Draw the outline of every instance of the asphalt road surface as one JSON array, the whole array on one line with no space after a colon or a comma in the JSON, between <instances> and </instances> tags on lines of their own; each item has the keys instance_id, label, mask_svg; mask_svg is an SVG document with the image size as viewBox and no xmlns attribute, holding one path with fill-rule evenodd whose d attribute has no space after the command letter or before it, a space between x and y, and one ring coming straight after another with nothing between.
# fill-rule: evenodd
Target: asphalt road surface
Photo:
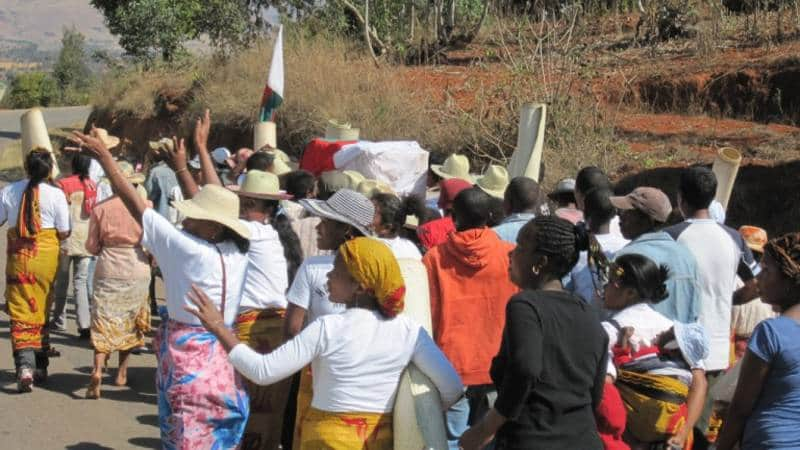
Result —
<instances>
[{"instance_id":1,"label":"asphalt road surface","mask_svg":"<svg viewBox=\"0 0 800 450\"><path fill-rule=\"evenodd\" d=\"M43 109L44 118L48 128L55 128L77 126L82 128L86 121L91 111L91 106L78 106L74 107L65 107L47 108ZM20 139L20 117L28 110L0 110L0 152L10 142Z\"/></svg>"},{"instance_id":2,"label":"asphalt road surface","mask_svg":"<svg viewBox=\"0 0 800 450\"><path fill-rule=\"evenodd\" d=\"M4 450L54 450L59 449L92 450L160 448L155 387L155 356L151 353L131 356L127 387L113 386L117 363L117 355L112 356L109 369L104 377L100 400L90 400L83 398L93 362L93 352L88 341L77 339L73 302L70 296L68 303L68 331L51 334L52 344L61 352L61 356L50 360L49 379L44 385L34 387L33 393L17 394L14 366L9 336L9 321L6 312L0 312L0 447ZM0 254L6 255L6 226L0 228ZM5 289L5 277L0 277L0 288ZM5 259L0 265L5 271Z\"/></svg>"}]
</instances>

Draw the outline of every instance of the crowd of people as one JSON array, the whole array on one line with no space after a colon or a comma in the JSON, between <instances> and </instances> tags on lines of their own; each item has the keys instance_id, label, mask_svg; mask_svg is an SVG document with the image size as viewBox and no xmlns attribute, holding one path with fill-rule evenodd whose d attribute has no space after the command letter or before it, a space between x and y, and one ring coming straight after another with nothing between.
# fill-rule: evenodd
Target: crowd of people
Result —
<instances>
[{"instance_id":1,"label":"crowd of people","mask_svg":"<svg viewBox=\"0 0 800 450\"><path fill-rule=\"evenodd\" d=\"M163 448L332 449L393 449L393 411L402 373L411 362L430 379L439 394L449 449L777 449L800 448L800 335L800 232L768 240L764 229L748 225L735 230L725 225L724 210L714 201L718 183L712 171L699 165L682 171L675 206L663 190L643 185L620 197L599 167L587 167L547 192L533 178L510 178L504 166L490 164L481 177L472 175L468 158L455 154L428 169L428 197L396 194L384 180L371 180L353 171L328 171L319 175L292 168L282 152L268 145L258 149L208 149L211 116L207 113L195 123L191 156L184 139L153 140L143 161L127 161L111 152L120 141L102 130L74 134L68 153L71 175L51 180L54 159L45 149L34 149L25 158L26 177L0 190L0 221L9 223L5 298L19 392L47 382L48 360L60 353L48 343L51 330L65 331L67 290L72 283L79 339L90 339L95 365L87 381L86 398L101 398L103 373L112 353L119 353L115 385L126 386L130 353L155 352L158 416ZM405 279L400 264L409 261L427 272L427 298L405 295L418 280ZM403 309L421 304L430 311L431 334ZM155 279L163 279L165 303L157 307Z\"/></svg>"}]
</instances>

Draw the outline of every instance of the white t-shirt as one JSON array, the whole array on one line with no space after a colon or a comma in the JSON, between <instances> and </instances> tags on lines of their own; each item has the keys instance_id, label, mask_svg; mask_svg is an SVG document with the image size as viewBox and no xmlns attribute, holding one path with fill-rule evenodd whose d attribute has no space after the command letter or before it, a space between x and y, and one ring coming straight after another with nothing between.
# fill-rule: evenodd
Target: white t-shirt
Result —
<instances>
[{"instance_id":1,"label":"white t-shirt","mask_svg":"<svg viewBox=\"0 0 800 450\"><path fill-rule=\"evenodd\" d=\"M421 262L422 256L418 248L409 240L398 236L394 238L377 238L386 244L390 248L396 259L413 259Z\"/></svg>"},{"instance_id":2,"label":"white t-shirt","mask_svg":"<svg viewBox=\"0 0 800 450\"><path fill-rule=\"evenodd\" d=\"M590 304L594 304L601 306L595 294L595 285L599 283L596 276L596 270L588 267L588 251L581 252L577 263L570 273L571 282L569 284L570 290L578 295ZM596 234L595 236L604 253L609 260L613 260L616 253L630 242L614 232L606 234Z\"/></svg>"},{"instance_id":3,"label":"white t-shirt","mask_svg":"<svg viewBox=\"0 0 800 450\"><path fill-rule=\"evenodd\" d=\"M113 196L114 195L113 190L108 180L102 180L97 182L96 197L96 203L99 203Z\"/></svg>"},{"instance_id":4,"label":"white t-shirt","mask_svg":"<svg viewBox=\"0 0 800 450\"><path fill-rule=\"evenodd\" d=\"M277 232L271 225L249 221L242 221L248 228L251 234L249 250L247 256L249 261L240 308L241 312L247 309L265 309L272 308L285 309L287 305L286 292L288 285L287 261L284 255L284 250Z\"/></svg>"},{"instance_id":5,"label":"white t-shirt","mask_svg":"<svg viewBox=\"0 0 800 450\"><path fill-rule=\"evenodd\" d=\"M200 325L200 321L192 314L183 309L187 306L194 308L193 304L186 296L192 284L197 285L214 303L219 309L221 305L223 274L220 258L221 251L224 262L226 281L226 294L224 316L226 325L232 325L237 315L242 295L246 270L248 265L247 255L239 251L235 244L229 241L216 245L179 230L166 219L151 208L146 208L142 218L143 237L142 243L154 256L163 274L167 297L167 308L170 319L187 324Z\"/></svg>"},{"instance_id":6,"label":"white t-shirt","mask_svg":"<svg viewBox=\"0 0 800 450\"><path fill-rule=\"evenodd\" d=\"M331 255L315 256L305 259L298 270L294 280L287 294L288 302L307 310L307 323L311 323L319 317L331 314L339 314L345 311L345 305L331 302L328 297L327 282L327 274L333 269L335 256Z\"/></svg>"},{"instance_id":7,"label":"white t-shirt","mask_svg":"<svg viewBox=\"0 0 800 450\"><path fill-rule=\"evenodd\" d=\"M105 175L105 173L101 165L93 157L90 162L89 171L89 178L97 184Z\"/></svg>"},{"instance_id":8,"label":"white t-shirt","mask_svg":"<svg viewBox=\"0 0 800 450\"><path fill-rule=\"evenodd\" d=\"M297 336L269 354L263 355L240 343L230 353L228 358L240 373L257 384L271 384L288 377L310 363L314 374L312 407L329 412L354 412L385 413L392 412L401 374L411 360L424 373L429 376L440 392L444 408L452 404L462 395L463 386L455 370L428 334L420 326L404 315L391 319L384 318L378 312L353 307L342 314L324 316L311 323Z\"/></svg>"},{"instance_id":9,"label":"white t-shirt","mask_svg":"<svg viewBox=\"0 0 800 450\"><path fill-rule=\"evenodd\" d=\"M39 186L39 198L41 221L41 228L46 229L54 228L60 232L70 231L70 217L69 208L65 194L62 190L43 181ZM23 194L28 184L28 178L7 185L0 192L0 224L8 222L10 227L16 227L19 215Z\"/></svg>"},{"instance_id":10,"label":"white t-shirt","mask_svg":"<svg viewBox=\"0 0 800 450\"><path fill-rule=\"evenodd\" d=\"M757 264L753 258L752 254L737 231L720 224L712 219L691 219L664 230L678 242L686 246L695 257L701 280L700 286L700 309L698 321L708 332L710 347L709 357L705 361L707 370L712 371L726 369L729 365L732 300L737 273L745 280L752 279L758 272Z\"/></svg>"},{"instance_id":11,"label":"white t-shirt","mask_svg":"<svg viewBox=\"0 0 800 450\"><path fill-rule=\"evenodd\" d=\"M657 337L674 326L674 322L662 314L656 311L648 303L640 303L628 307L614 314L611 318L622 328L631 326L634 330L630 342L634 352L638 351L641 347L655 346ZM618 343L619 331L611 322L605 321L601 323L609 338L609 360L607 373L616 377L616 369L613 365L611 350ZM677 377L687 385L691 385L692 373L686 370L675 368L663 368L647 372L656 375L665 375ZM704 365L701 363L690 369L705 369Z\"/></svg>"}]
</instances>

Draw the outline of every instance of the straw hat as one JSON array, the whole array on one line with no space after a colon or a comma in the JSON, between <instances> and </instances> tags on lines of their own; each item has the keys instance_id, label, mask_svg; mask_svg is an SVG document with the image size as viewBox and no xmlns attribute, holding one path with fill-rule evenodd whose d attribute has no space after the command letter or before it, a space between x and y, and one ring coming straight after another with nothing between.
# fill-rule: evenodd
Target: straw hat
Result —
<instances>
[{"instance_id":1,"label":"straw hat","mask_svg":"<svg viewBox=\"0 0 800 450\"><path fill-rule=\"evenodd\" d=\"M291 161L289 157L286 153L279 149L273 148L265 152L274 156L274 161L272 167L272 171L275 175L279 176L292 171L293 169L288 165Z\"/></svg>"},{"instance_id":2,"label":"straw hat","mask_svg":"<svg viewBox=\"0 0 800 450\"><path fill-rule=\"evenodd\" d=\"M369 229L374 219L375 213L375 209L373 203L364 196L350 189L342 189L335 193L326 201L310 199L303 199L298 202L311 214L320 217L351 225L366 236L372 235Z\"/></svg>"},{"instance_id":3,"label":"straw hat","mask_svg":"<svg viewBox=\"0 0 800 450\"><path fill-rule=\"evenodd\" d=\"M381 193L396 195L391 186L381 181L371 179L367 179L358 184L356 191L361 194L368 198L371 198L375 195Z\"/></svg>"},{"instance_id":4,"label":"straw hat","mask_svg":"<svg viewBox=\"0 0 800 450\"><path fill-rule=\"evenodd\" d=\"M457 154L452 154L446 159L442 165L432 165L431 170L439 176L445 179L457 178L472 182L473 178L470 174L470 164L468 158L465 156Z\"/></svg>"},{"instance_id":5,"label":"straw hat","mask_svg":"<svg viewBox=\"0 0 800 450\"><path fill-rule=\"evenodd\" d=\"M365 177L358 172L350 170L340 171L341 170L324 171L320 176L320 181L328 192L336 192L342 189L356 190L361 182L365 180Z\"/></svg>"},{"instance_id":6,"label":"straw hat","mask_svg":"<svg viewBox=\"0 0 800 450\"><path fill-rule=\"evenodd\" d=\"M250 233L248 229L239 219L239 200L237 195L223 187L209 184L203 187L192 199L173 202L173 207L186 218L216 222L230 229L243 238L250 239Z\"/></svg>"},{"instance_id":7,"label":"straw hat","mask_svg":"<svg viewBox=\"0 0 800 450\"><path fill-rule=\"evenodd\" d=\"M248 171L241 186L236 193L241 196L260 199L279 200L286 200L293 197L280 189L278 177L275 174L258 170Z\"/></svg>"},{"instance_id":8,"label":"straw hat","mask_svg":"<svg viewBox=\"0 0 800 450\"><path fill-rule=\"evenodd\" d=\"M764 247L768 241L768 237L767 233L764 229L754 226L744 225L739 228L739 232L748 247L752 250L760 253L764 253Z\"/></svg>"},{"instance_id":9,"label":"straw hat","mask_svg":"<svg viewBox=\"0 0 800 450\"><path fill-rule=\"evenodd\" d=\"M136 172L134 168L131 164L126 161L118 161L118 167L121 173L127 180L133 184L140 184L144 183L145 179L145 175L139 172Z\"/></svg>"},{"instance_id":10,"label":"straw hat","mask_svg":"<svg viewBox=\"0 0 800 450\"><path fill-rule=\"evenodd\" d=\"M330 119L327 125L324 139L327 141L355 141L359 140L359 128L351 128L351 124L347 123L339 123Z\"/></svg>"},{"instance_id":11,"label":"straw hat","mask_svg":"<svg viewBox=\"0 0 800 450\"><path fill-rule=\"evenodd\" d=\"M484 175L476 181L476 185L482 190L493 197L503 199L504 197L505 191L509 183L509 176L506 168L502 166L491 164Z\"/></svg>"},{"instance_id":12,"label":"straw hat","mask_svg":"<svg viewBox=\"0 0 800 450\"><path fill-rule=\"evenodd\" d=\"M162 138L155 141L149 141L149 146L150 150L156 153L166 151L172 151L174 147L174 144L172 140L168 138Z\"/></svg>"},{"instance_id":13,"label":"straw hat","mask_svg":"<svg viewBox=\"0 0 800 450\"><path fill-rule=\"evenodd\" d=\"M102 128L95 128L93 131L94 136L101 140L108 149L112 149L120 144L120 140L118 137L110 135L106 129Z\"/></svg>"}]
</instances>

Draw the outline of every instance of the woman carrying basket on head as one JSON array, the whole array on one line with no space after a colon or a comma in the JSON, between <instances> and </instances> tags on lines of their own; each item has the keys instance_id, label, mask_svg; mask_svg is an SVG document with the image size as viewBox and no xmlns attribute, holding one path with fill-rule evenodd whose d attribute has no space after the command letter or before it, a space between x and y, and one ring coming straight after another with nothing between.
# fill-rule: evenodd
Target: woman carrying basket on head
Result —
<instances>
[{"instance_id":1,"label":"woman carrying basket on head","mask_svg":"<svg viewBox=\"0 0 800 450\"><path fill-rule=\"evenodd\" d=\"M0 191L0 223L9 222L6 273L5 308L10 317L10 333L19 392L30 392L36 375L37 381L44 381L47 374L49 339L46 325L52 297L51 293L57 270L61 239L66 239L70 233L69 209L64 192L48 183L54 163L52 156L47 150L38 148L31 151L25 159L26 178L8 185Z\"/></svg>"}]
</instances>

